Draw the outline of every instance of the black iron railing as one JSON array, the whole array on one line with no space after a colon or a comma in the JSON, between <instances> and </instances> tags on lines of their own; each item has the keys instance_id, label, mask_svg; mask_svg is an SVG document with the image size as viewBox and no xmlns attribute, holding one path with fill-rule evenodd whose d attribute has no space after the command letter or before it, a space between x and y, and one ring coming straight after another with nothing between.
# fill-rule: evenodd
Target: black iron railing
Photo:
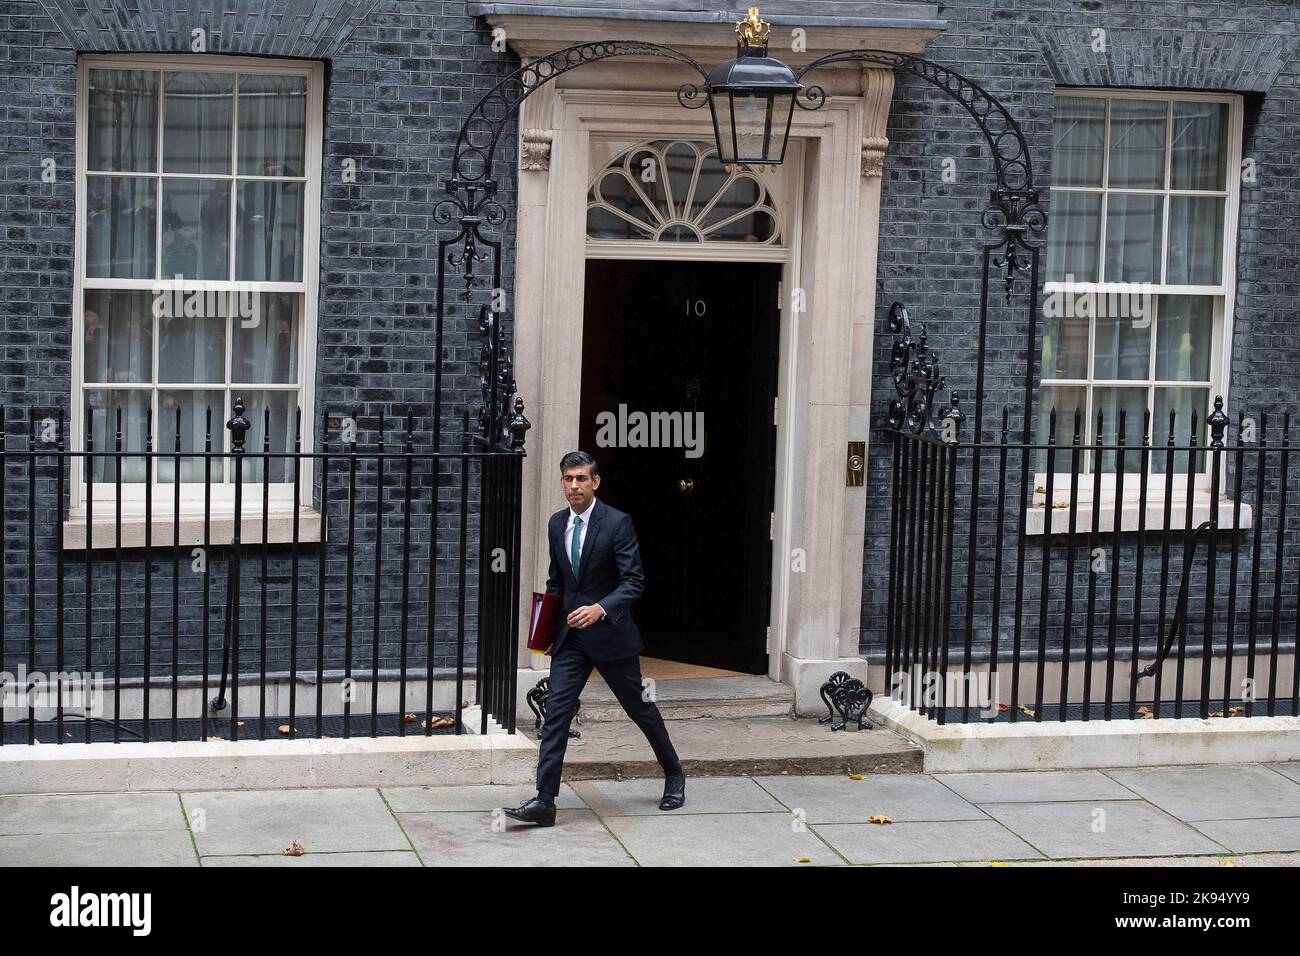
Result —
<instances>
[{"instance_id":1,"label":"black iron railing","mask_svg":"<svg viewBox=\"0 0 1300 956\"><path fill-rule=\"evenodd\" d=\"M471 436L467 411L459 450L441 450L416 428L415 410L362 417L359 408L321 416L315 451L304 447L304 420L274 423L266 410L259 447L248 447L244 402L236 400L225 427L207 411L204 435L183 434L181 413L160 432L149 415L139 445L125 440L121 408L111 417L87 408L82 448L73 450L60 410L45 418L35 410L11 424L0 408L0 591L4 598L0 624L0 743L376 736L461 732L467 702L478 704L482 733L494 722L514 733L523 436L527 426L518 402L504 443Z\"/></svg>"},{"instance_id":2,"label":"black iron railing","mask_svg":"<svg viewBox=\"0 0 1300 956\"><path fill-rule=\"evenodd\" d=\"M885 660L891 693L940 722L1286 715L1300 714L1300 672L1294 662L1300 628L1300 531L1289 415L1228 418L1219 399L1210 415L1156 420L1146 411L1139 431L1122 411L1114 424L1099 413L1093 430L1074 409L1063 419L1049 409L1041 441L1010 440L1011 413L1004 407L998 440L965 443L958 400L932 415L930 405L942 379L928 371L923 340L903 364L911 373L889 422L893 441L889 582Z\"/></svg>"}]
</instances>

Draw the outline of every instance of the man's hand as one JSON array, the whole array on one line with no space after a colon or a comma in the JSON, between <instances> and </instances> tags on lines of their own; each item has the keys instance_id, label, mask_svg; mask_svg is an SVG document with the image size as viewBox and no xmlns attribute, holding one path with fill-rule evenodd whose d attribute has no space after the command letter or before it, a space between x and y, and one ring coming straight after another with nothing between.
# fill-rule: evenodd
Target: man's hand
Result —
<instances>
[{"instance_id":1,"label":"man's hand","mask_svg":"<svg viewBox=\"0 0 1300 956\"><path fill-rule=\"evenodd\" d=\"M604 609L597 603L577 608L568 615L567 620L568 625L576 629L583 629L600 620L605 614Z\"/></svg>"}]
</instances>

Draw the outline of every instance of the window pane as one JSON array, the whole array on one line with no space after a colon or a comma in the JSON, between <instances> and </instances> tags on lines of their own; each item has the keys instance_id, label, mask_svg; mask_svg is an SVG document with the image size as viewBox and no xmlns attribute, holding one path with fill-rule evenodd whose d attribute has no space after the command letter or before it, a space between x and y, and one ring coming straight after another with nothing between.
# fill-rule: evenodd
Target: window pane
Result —
<instances>
[{"instance_id":1,"label":"window pane","mask_svg":"<svg viewBox=\"0 0 1300 956\"><path fill-rule=\"evenodd\" d=\"M1089 315L1074 310L1074 305L1080 294L1067 291L1047 293L1045 297L1043 341L1041 359L1042 377L1050 379L1082 379L1087 377L1087 358L1089 327Z\"/></svg>"},{"instance_id":2,"label":"window pane","mask_svg":"<svg viewBox=\"0 0 1300 956\"><path fill-rule=\"evenodd\" d=\"M239 81L239 174L262 176L305 176L305 160L306 78L299 76L271 76L241 75Z\"/></svg>"},{"instance_id":3,"label":"window pane","mask_svg":"<svg viewBox=\"0 0 1300 956\"><path fill-rule=\"evenodd\" d=\"M234 74L173 72L165 75L165 116L163 134L163 168L165 172L230 174L231 124Z\"/></svg>"},{"instance_id":4,"label":"window pane","mask_svg":"<svg viewBox=\"0 0 1300 956\"><path fill-rule=\"evenodd\" d=\"M1053 135L1052 182L1056 185L1101 186L1104 152L1105 101L1099 98L1062 96L1056 98Z\"/></svg>"},{"instance_id":5,"label":"window pane","mask_svg":"<svg viewBox=\"0 0 1300 956\"><path fill-rule=\"evenodd\" d=\"M85 294L85 304L83 316L83 381L90 383L148 383L152 377L152 294L144 291L88 290Z\"/></svg>"},{"instance_id":6,"label":"window pane","mask_svg":"<svg viewBox=\"0 0 1300 956\"><path fill-rule=\"evenodd\" d=\"M148 389L128 390L106 390L92 389L86 391L85 398L89 411L95 456L91 469L95 482L114 482L117 476L117 460L113 457L99 457L98 453L117 451L118 415L121 411L121 451L143 453L151 393ZM121 474L123 482L143 482L145 478L145 464L143 459L123 457L121 461ZM101 508L106 505L101 496L96 496Z\"/></svg>"},{"instance_id":7,"label":"window pane","mask_svg":"<svg viewBox=\"0 0 1300 956\"><path fill-rule=\"evenodd\" d=\"M1214 285L1222 281L1222 256L1223 222L1225 198L1171 196L1168 259L1166 281L1171 284L1195 284Z\"/></svg>"},{"instance_id":8,"label":"window pane","mask_svg":"<svg viewBox=\"0 0 1300 956\"><path fill-rule=\"evenodd\" d=\"M1150 369L1151 325L1149 316L1136 318L1125 308L1108 315L1107 296L1098 296L1096 300L1099 314L1096 319L1094 378L1100 380L1147 380Z\"/></svg>"},{"instance_id":9,"label":"window pane","mask_svg":"<svg viewBox=\"0 0 1300 956\"><path fill-rule=\"evenodd\" d=\"M1052 191L1048 228L1047 280L1055 281L1098 281L1101 193L1081 193Z\"/></svg>"},{"instance_id":10,"label":"window pane","mask_svg":"<svg viewBox=\"0 0 1300 956\"><path fill-rule=\"evenodd\" d=\"M1205 422L1209 409L1209 388L1157 387L1155 391L1155 400L1153 424L1153 446L1167 446L1169 431L1169 418L1171 410L1175 413L1174 433L1176 446L1188 446L1191 435L1191 417L1194 411L1197 417L1196 440L1198 446L1205 447L1207 434ZM1174 472L1186 474L1188 452L1176 452L1174 456ZM1152 471L1165 474L1167 453L1152 454ZM1204 453L1197 453L1195 466L1198 471L1203 471L1206 465Z\"/></svg>"},{"instance_id":11,"label":"window pane","mask_svg":"<svg viewBox=\"0 0 1300 956\"><path fill-rule=\"evenodd\" d=\"M263 481L263 461L261 457L265 432L264 414L268 408L270 412L270 453L284 453L293 452L297 403L297 390L289 391L246 391L238 393L245 403L245 417L252 425L247 434L245 463L243 475L244 481L258 483ZM272 458L269 462L269 482L281 482L292 479L292 463L283 458Z\"/></svg>"},{"instance_id":12,"label":"window pane","mask_svg":"<svg viewBox=\"0 0 1300 956\"><path fill-rule=\"evenodd\" d=\"M1168 381L1208 381L1210 377L1211 349L1214 301L1213 297L1161 296L1158 300L1156 342L1156 379Z\"/></svg>"},{"instance_id":13,"label":"window pane","mask_svg":"<svg viewBox=\"0 0 1300 956\"><path fill-rule=\"evenodd\" d=\"M156 179L141 177L107 177L95 176L87 178L86 275L92 277L121 278L155 278Z\"/></svg>"},{"instance_id":14,"label":"window pane","mask_svg":"<svg viewBox=\"0 0 1300 956\"><path fill-rule=\"evenodd\" d=\"M219 383L224 382L226 313L229 309L227 293L176 293L168 292L167 307L158 319L159 350L158 348L159 382L182 384ZM187 308L179 312L172 306L182 295Z\"/></svg>"},{"instance_id":15,"label":"window pane","mask_svg":"<svg viewBox=\"0 0 1300 956\"><path fill-rule=\"evenodd\" d=\"M301 183L255 181L240 183L237 228L237 279L256 281L300 281L302 277L304 226L303 187Z\"/></svg>"},{"instance_id":16,"label":"window pane","mask_svg":"<svg viewBox=\"0 0 1300 956\"><path fill-rule=\"evenodd\" d=\"M1174 102L1171 166L1171 186L1176 189L1221 190L1225 188L1228 148L1228 105L1224 103L1187 102Z\"/></svg>"},{"instance_id":17,"label":"window pane","mask_svg":"<svg viewBox=\"0 0 1300 956\"><path fill-rule=\"evenodd\" d=\"M301 295L294 293L263 293L258 297L256 314L250 319L233 321L232 383L296 384L298 372L298 353Z\"/></svg>"},{"instance_id":18,"label":"window pane","mask_svg":"<svg viewBox=\"0 0 1300 956\"><path fill-rule=\"evenodd\" d=\"M168 280L178 275L192 279L224 280L228 278L229 182L224 180L188 179L171 179L163 178L162 276Z\"/></svg>"},{"instance_id":19,"label":"window pane","mask_svg":"<svg viewBox=\"0 0 1300 956\"><path fill-rule=\"evenodd\" d=\"M1112 194L1107 199L1105 282L1156 282L1160 280L1160 254L1163 225L1163 196Z\"/></svg>"},{"instance_id":20,"label":"window pane","mask_svg":"<svg viewBox=\"0 0 1300 956\"><path fill-rule=\"evenodd\" d=\"M204 450L208 431L207 409L211 409L211 443L213 452L222 452L225 431L224 392L220 390L161 390L159 394L159 411L154 448L164 452L172 452L176 449L177 411L180 410L180 446L183 453L201 454ZM183 458L181 462L181 481L186 482L201 482L205 480L205 464L203 458ZM171 483L175 478L175 464L174 459L159 457L156 469L159 482ZM215 457L212 461L210 474L213 484L223 481L223 461Z\"/></svg>"},{"instance_id":21,"label":"window pane","mask_svg":"<svg viewBox=\"0 0 1300 956\"><path fill-rule=\"evenodd\" d=\"M1095 437L1098 413L1103 415L1102 430L1100 436L1102 444L1117 445L1120 429L1120 412L1124 413L1125 418L1123 432L1126 447L1140 449L1143 431L1144 415L1147 405L1148 393L1146 387L1095 387L1093 393L1093 409L1090 431ZM1141 471L1141 454L1126 451L1124 471L1128 473ZM1103 471L1115 472L1118 455L1113 451L1103 451L1101 466Z\"/></svg>"},{"instance_id":22,"label":"window pane","mask_svg":"<svg viewBox=\"0 0 1300 956\"><path fill-rule=\"evenodd\" d=\"M89 73L88 102L87 164L89 169L99 171L156 172L158 92L159 74L153 71L91 69Z\"/></svg>"},{"instance_id":23,"label":"window pane","mask_svg":"<svg viewBox=\"0 0 1300 956\"><path fill-rule=\"evenodd\" d=\"M667 166L666 175L673 202L678 214L684 218L689 218L690 214L685 205L697 164L696 152L686 143L677 143L669 148L665 155Z\"/></svg>"},{"instance_id":24,"label":"window pane","mask_svg":"<svg viewBox=\"0 0 1300 956\"><path fill-rule=\"evenodd\" d=\"M1168 107L1165 102L1122 99L1111 99L1109 175L1108 183L1111 188L1160 188L1164 187L1165 141Z\"/></svg>"},{"instance_id":25,"label":"window pane","mask_svg":"<svg viewBox=\"0 0 1300 956\"><path fill-rule=\"evenodd\" d=\"M661 216L666 220L672 218L673 213L669 206L665 187L666 171L660 168L660 161L657 154L643 148L631 156L629 167L640 188L651 201Z\"/></svg>"},{"instance_id":26,"label":"window pane","mask_svg":"<svg viewBox=\"0 0 1300 956\"><path fill-rule=\"evenodd\" d=\"M1058 447L1053 466L1054 473L1069 471L1071 457L1068 451L1062 453L1061 446L1068 447L1072 444L1074 415L1076 410L1086 417L1086 386L1053 386L1043 385L1040 390L1039 410L1035 432L1035 444L1046 445L1049 437L1051 411L1056 410L1056 443ZM1035 471L1044 472L1047 467L1047 449L1040 449L1035 452ZM1085 456L1081 455L1081 468Z\"/></svg>"}]
</instances>

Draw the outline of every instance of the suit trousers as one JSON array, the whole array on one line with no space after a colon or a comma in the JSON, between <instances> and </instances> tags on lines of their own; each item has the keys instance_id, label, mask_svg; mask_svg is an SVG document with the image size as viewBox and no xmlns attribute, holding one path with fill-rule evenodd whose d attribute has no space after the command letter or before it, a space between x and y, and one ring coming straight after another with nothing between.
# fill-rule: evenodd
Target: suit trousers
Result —
<instances>
[{"instance_id":1,"label":"suit trousers","mask_svg":"<svg viewBox=\"0 0 1300 956\"><path fill-rule=\"evenodd\" d=\"M551 662L546 717L541 730L537 774L537 791L553 796L558 794L570 726L575 714L580 695L594 667L611 689L624 710L642 731L666 774L681 772L681 763L671 743L662 717L654 703L644 698L638 655L614 660L593 660L588 655L578 631L571 631L560 650Z\"/></svg>"}]
</instances>

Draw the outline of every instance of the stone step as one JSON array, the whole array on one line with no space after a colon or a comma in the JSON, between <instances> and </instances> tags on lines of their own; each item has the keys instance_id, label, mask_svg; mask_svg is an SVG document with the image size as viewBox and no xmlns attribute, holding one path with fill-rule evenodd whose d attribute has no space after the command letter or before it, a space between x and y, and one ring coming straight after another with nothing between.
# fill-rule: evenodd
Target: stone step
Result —
<instances>
[{"instance_id":1,"label":"stone step","mask_svg":"<svg viewBox=\"0 0 1300 956\"><path fill-rule=\"evenodd\" d=\"M668 730L688 775L731 776L784 773L796 774L917 773L923 771L921 748L884 728L855 732L834 732L814 718L770 717L748 718L715 718L670 721ZM614 779L663 776L648 743L635 725L625 717L621 722L606 719L575 727L582 736L570 739L565 758L564 779L569 780ZM531 740L536 738L535 730L520 728Z\"/></svg>"},{"instance_id":2,"label":"stone step","mask_svg":"<svg viewBox=\"0 0 1300 956\"><path fill-rule=\"evenodd\" d=\"M788 716L793 712L794 692L790 686L759 675L744 675L709 678L660 679L654 683L655 700L663 717L669 721L702 718L750 718ZM627 720L626 716L611 690L594 674L582 693L577 724Z\"/></svg>"}]
</instances>

